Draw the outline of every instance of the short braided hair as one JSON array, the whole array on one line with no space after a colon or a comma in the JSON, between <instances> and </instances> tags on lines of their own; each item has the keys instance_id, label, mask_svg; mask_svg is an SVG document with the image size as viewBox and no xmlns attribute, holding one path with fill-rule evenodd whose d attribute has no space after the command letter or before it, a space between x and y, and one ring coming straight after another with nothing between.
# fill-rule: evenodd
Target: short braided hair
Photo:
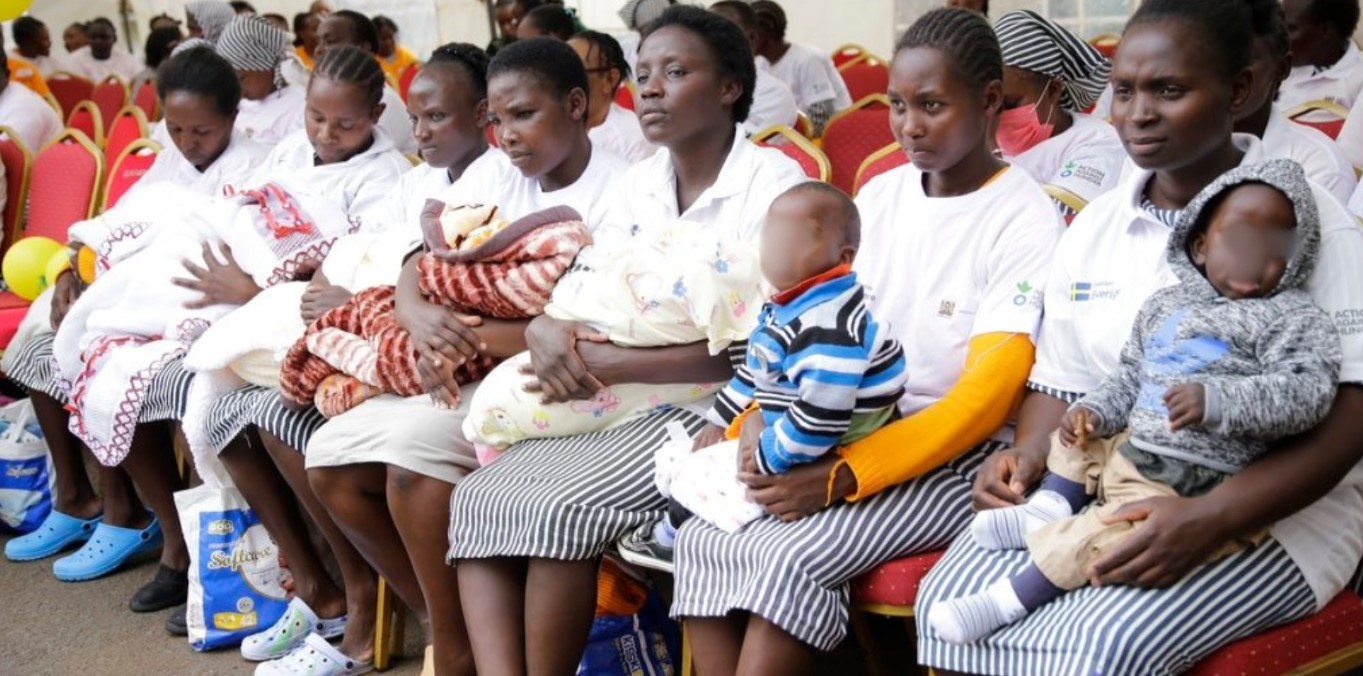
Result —
<instances>
[{"instance_id":1,"label":"short braided hair","mask_svg":"<svg viewBox=\"0 0 1363 676\"><path fill-rule=\"evenodd\" d=\"M328 48L315 64L311 82L320 77L334 81L354 84L364 89L367 105L377 106L382 100L386 80L382 70L371 53L354 46L345 45Z\"/></svg>"},{"instance_id":2,"label":"short braided hair","mask_svg":"<svg viewBox=\"0 0 1363 676\"><path fill-rule=\"evenodd\" d=\"M490 60L485 51L469 43L450 43L434 49L425 66L450 67L464 70L474 88L479 100L487 97L487 75Z\"/></svg>"},{"instance_id":3,"label":"short braided hair","mask_svg":"<svg viewBox=\"0 0 1363 676\"><path fill-rule=\"evenodd\" d=\"M896 44L895 52L917 48L933 48L947 55L973 87L982 89L990 83L1003 79L1003 64L1001 48L992 27L982 15L965 9L948 7L933 10L923 15L909 27Z\"/></svg>"},{"instance_id":4,"label":"short braided hair","mask_svg":"<svg viewBox=\"0 0 1363 676\"><path fill-rule=\"evenodd\" d=\"M617 70L621 76L620 83L622 84L631 77L631 69L625 56L623 49L616 38L608 34L597 31L587 30L576 34L570 38L583 40L591 45L591 49L600 54L604 62L604 67Z\"/></svg>"},{"instance_id":5,"label":"short braided hair","mask_svg":"<svg viewBox=\"0 0 1363 676\"><path fill-rule=\"evenodd\" d=\"M1254 35L1250 9L1244 0L1200 0L1193 2L1182 0L1145 0L1130 19L1123 34L1140 25L1165 21L1189 22L1196 28L1200 43L1205 44L1212 58L1219 61L1216 66L1221 77L1231 78L1250 65L1252 58L1252 43Z\"/></svg>"},{"instance_id":6,"label":"short braided hair","mask_svg":"<svg viewBox=\"0 0 1363 676\"><path fill-rule=\"evenodd\" d=\"M758 28L768 33L779 41L785 40L788 23L787 17L782 7L772 0L756 0L750 4L756 15Z\"/></svg>"}]
</instances>

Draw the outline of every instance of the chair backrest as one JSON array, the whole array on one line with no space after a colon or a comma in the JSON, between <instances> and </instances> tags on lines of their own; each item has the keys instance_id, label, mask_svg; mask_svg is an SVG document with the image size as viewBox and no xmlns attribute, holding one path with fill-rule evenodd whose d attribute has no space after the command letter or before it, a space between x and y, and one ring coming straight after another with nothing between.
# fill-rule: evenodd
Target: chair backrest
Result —
<instances>
[{"instance_id":1,"label":"chair backrest","mask_svg":"<svg viewBox=\"0 0 1363 676\"><path fill-rule=\"evenodd\" d=\"M87 100L77 104L67 119L67 128L75 129L80 131L98 146L102 146L104 141L104 132L102 117L93 102Z\"/></svg>"},{"instance_id":2,"label":"chair backrest","mask_svg":"<svg viewBox=\"0 0 1363 676\"><path fill-rule=\"evenodd\" d=\"M856 101L874 94L883 94L888 90L889 74L889 68L884 62L868 57L845 65L839 69L839 73L842 77L852 99Z\"/></svg>"},{"instance_id":3,"label":"chair backrest","mask_svg":"<svg viewBox=\"0 0 1363 676\"><path fill-rule=\"evenodd\" d=\"M411 64L401 72L398 83L398 91L404 103L407 99L411 85L420 69L420 64Z\"/></svg>"},{"instance_id":4,"label":"chair backrest","mask_svg":"<svg viewBox=\"0 0 1363 676\"><path fill-rule=\"evenodd\" d=\"M1332 139L1337 138L1349 113L1348 109L1333 101L1323 99L1310 101L1295 106L1283 112L1285 116L1295 122L1318 129ZM1328 119L1303 119L1308 115L1314 113L1322 113Z\"/></svg>"},{"instance_id":5,"label":"chair backrest","mask_svg":"<svg viewBox=\"0 0 1363 676\"><path fill-rule=\"evenodd\" d=\"M138 139L129 144L121 151L112 164L99 209L102 212L116 205L123 195L145 175L155 161L161 149L159 144L149 139Z\"/></svg>"},{"instance_id":6,"label":"chair backrest","mask_svg":"<svg viewBox=\"0 0 1363 676\"><path fill-rule=\"evenodd\" d=\"M33 158L31 152L16 133L8 127L0 126L0 162L4 165L7 197L3 212L3 241L0 241L0 259L21 230L23 212Z\"/></svg>"},{"instance_id":7,"label":"chair backrest","mask_svg":"<svg viewBox=\"0 0 1363 676\"><path fill-rule=\"evenodd\" d=\"M810 179L827 182L831 173L829 161L823 152L793 128L783 125L774 125L758 132L750 138L757 145L773 148L794 159Z\"/></svg>"},{"instance_id":8,"label":"chair backrest","mask_svg":"<svg viewBox=\"0 0 1363 676\"><path fill-rule=\"evenodd\" d=\"M822 138L821 147L830 162L832 173L830 182L851 194L858 169L867 156L895 141L889 125L889 100L884 94L875 94L861 99L850 108L834 115L827 124Z\"/></svg>"},{"instance_id":9,"label":"chair backrest","mask_svg":"<svg viewBox=\"0 0 1363 676\"><path fill-rule=\"evenodd\" d=\"M98 148L84 133L74 129L67 129L36 155L32 165L27 201L27 215L22 236L45 236L60 242L67 242L67 231L72 224L92 217L99 202L99 194L104 174L103 158Z\"/></svg>"},{"instance_id":10,"label":"chair backrest","mask_svg":"<svg viewBox=\"0 0 1363 676\"><path fill-rule=\"evenodd\" d=\"M616 90L614 97L614 103L631 111L636 111L636 101L635 103L636 91L635 86L632 81L626 80Z\"/></svg>"},{"instance_id":11,"label":"chair backrest","mask_svg":"<svg viewBox=\"0 0 1363 676\"><path fill-rule=\"evenodd\" d=\"M137 140L148 136L148 123L144 113L141 109L133 106L125 106L114 119L108 130L107 137L104 145L106 166L112 168L124 149Z\"/></svg>"},{"instance_id":12,"label":"chair backrest","mask_svg":"<svg viewBox=\"0 0 1363 676\"><path fill-rule=\"evenodd\" d=\"M91 99L100 112L102 121L106 129L112 127L115 118L128 103L129 97L128 87L120 78L111 75L95 87L91 95Z\"/></svg>"},{"instance_id":13,"label":"chair backrest","mask_svg":"<svg viewBox=\"0 0 1363 676\"><path fill-rule=\"evenodd\" d=\"M870 155L862 162L857 171L852 193L853 197L873 178L890 170L908 163L910 159L897 142L881 148Z\"/></svg>"},{"instance_id":14,"label":"chair backrest","mask_svg":"<svg viewBox=\"0 0 1363 676\"><path fill-rule=\"evenodd\" d=\"M812 122L808 116L801 111L797 111L796 122L795 120L794 129L806 138L812 140L815 138L814 133L814 127Z\"/></svg>"},{"instance_id":15,"label":"chair backrest","mask_svg":"<svg viewBox=\"0 0 1363 676\"><path fill-rule=\"evenodd\" d=\"M47 78L47 83L50 91L61 106L61 116L64 120L69 116L79 102L90 99L95 85L85 78L70 73L58 71Z\"/></svg>"},{"instance_id":16,"label":"chair backrest","mask_svg":"<svg viewBox=\"0 0 1363 676\"><path fill-rule=\"evenodd\" d=\"M43 96L44 101L57 113L59 119L65 119L66 116L61 104L50 91Z\"/></svg>"},{"instance_id":17,"label":"chair backrest","mask_svg":"<svg viewBox=\"0 0 1363 676\"><path fill-rule=\"evenodd\" d=\"M159 120L160 114L158 95L153 80L148 79L141 82L134 93L131 104L142 110L143 114L149 122Z\"/></svg>"},{"instance_id":18,"label":"chair backrest","mask_svg":"<svg viewBox=\"0 0 1363 676\"><path fill-rule=\"evenodd\" d=\"M839 68L849 63L869 54L869 52L861 45L849 43L841 46L832 52L831 57L834 66Z\"/></svg>"},{"instance_id":19,"label":"chair backrest","mask_svg":"<svg viewBox=\"0 0 1363 676\"><path fill-rule=\"evenodd\" d=\"M1112 59L1120 42L1121 36L1113 33L1106 33L1095 37L1090 40L1090 44L1108 59Z\"/></svg>"}]
</instances>

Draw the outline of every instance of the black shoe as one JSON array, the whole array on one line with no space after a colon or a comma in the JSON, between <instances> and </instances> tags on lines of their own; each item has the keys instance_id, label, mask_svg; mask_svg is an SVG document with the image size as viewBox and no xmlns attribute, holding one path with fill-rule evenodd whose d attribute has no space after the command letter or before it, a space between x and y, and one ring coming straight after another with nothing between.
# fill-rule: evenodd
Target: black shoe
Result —
<instances>
[{"instance_id":1,"label":"black shoe","mask_svg":"<svg viewBox=\"0 0 1363 676\"><path fill-rule=\"evenodd\" d=\"M169 614L164 622L164 626L166 630L170 635L180 637L187 637L186 606L180 606Z\"/></svg>"},{"instance_id":2,"label":"black shoe","mask_svg":"<svg viewBox=\"0 0 1363 676\"><path fill-rule=\"evenodd\" d=\"M154 578L135 593L129 605L133 612L143 613L163 610L187 603L188 584L186 571L174 571L162 565L158 569Z\"/></svg>"},{"instance_id":3,"label":"black shoe","mask_svg":"<svg viewBox=\"0 0 1363 676\"><path fill-rule=\"evenodd\" d=\"M620 554L626 561L635 565L674 574L673 549L661 544L654 535L654 523L648 523L627 534L617 542L617 546Z\"/></svg>"}]
</instances>

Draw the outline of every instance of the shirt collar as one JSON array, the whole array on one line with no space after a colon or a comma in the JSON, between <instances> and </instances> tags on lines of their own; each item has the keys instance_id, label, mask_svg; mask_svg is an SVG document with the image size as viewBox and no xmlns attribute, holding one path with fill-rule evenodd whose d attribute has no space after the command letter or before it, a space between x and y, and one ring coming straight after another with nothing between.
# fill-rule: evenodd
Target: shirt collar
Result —
<instances>
[{"instance_id":1,"label":"shirt collar","mask_svg":"<svg viewBox=\"0 0 1363 676\"><path fill-rule=\"evenodd\" d=\"M688 211L703 209L712 202L732 196L744 191L748 183L746 178L755 172L755 153L741 126L736 124L733 144L715 181L697 198ZM676 194L676 172L670 152L661 152L657 174L649 189L649 193L669 207L671 212L677 213Z\"/></svg>"},{"instance_id":2,"label":"shirt collar","mask_svg":"<svg viewBox=\"0 0 1363 676\"><path fill-rule=\"evenodd\" d=\"M1126 219L1129 230L1152 224L1162 228L1166 227L1162 222L1143 208L1146 186L1154 172L1133 165L1133 169L1128 175L1120 189L1126 191L1125 207ZM1239 165L1249 164L1263 160L1263 143L1251 134L1234 133L1232 141L1244 154Z\"/></svg>"},{"instance_id":3,"label":"shirt collar","mask_svg":"<svg viewBox=\"0 0 1363 676\"><path fill-rule=\"evenodd\" d=\"M1353 70L1363 66L1363 56L1351 40L1347 44L1345 52L1337 62L1329 66L1318 69L1313 69L1311 75L1315 78L1330 80L1338 80L1350 77Z\"/></svg>"},{"instance_id":4,"label":"shirt collar","mask_svg":"<svg viewBox=\"0 0 1363 676\"><path fill-rule=\"evenodd\" d=\"M816 305L820 304L845 292L857 283L856 273L852 272L850 265L841 265L811 278L773 297L769 305L769 310L780 324L785 324L795 319Z\"/></svg>"}]
</instances>

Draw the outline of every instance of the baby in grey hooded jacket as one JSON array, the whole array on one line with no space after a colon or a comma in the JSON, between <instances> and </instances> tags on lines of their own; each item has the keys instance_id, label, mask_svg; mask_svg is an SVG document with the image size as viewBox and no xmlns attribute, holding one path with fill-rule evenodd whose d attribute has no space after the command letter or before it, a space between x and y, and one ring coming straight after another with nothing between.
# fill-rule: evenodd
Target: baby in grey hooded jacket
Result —
<instances>
[{"instance_id":1,"label":"baby in grey hooded jacket","mask_svg":"<svg viewBox=\"0 0 1363 676\"><path fill-rule=\"evenodd\" d=\"M1182 282L1155 292L1142 306L1117 368L1097 389L1070 407L1052 441L1047 477L1025 505L977 513L971 529L981 546L990 549L1029 548L1032 563L1016 576L1000 580L977 594L937 604L927 612L930 626L947 641L966 643L982 639L1064 593L1088 584L1090 564L1141 526L1141 522L1103 522L1125 504L1152 497L1201 495L1267 452L1273 441L1314 428L1325 416L1334 398L1342 356L1338 334L1329 316L1315 305L1303 287L1314 267L1320 242L1317 208L1302 168L1290 160L1272 160L1229 171L1201 192L1181 213L1167 249L1168 263ZM1222 558L1254 542L1238 542L1222 547L1212 558ZM1083 510L1096 497L1098 506Z\"/></svg>"}]
</instances>

